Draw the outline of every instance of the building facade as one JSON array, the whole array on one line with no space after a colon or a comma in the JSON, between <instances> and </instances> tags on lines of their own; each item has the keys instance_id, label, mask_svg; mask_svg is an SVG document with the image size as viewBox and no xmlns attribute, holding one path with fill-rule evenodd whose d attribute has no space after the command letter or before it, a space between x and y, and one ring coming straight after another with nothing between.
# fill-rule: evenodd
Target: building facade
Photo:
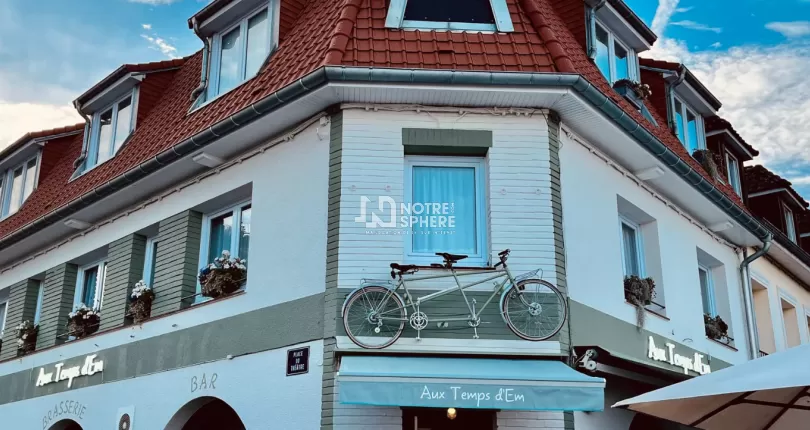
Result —
<instances>
[{"instance_id":1,"label":"building facade","mask_svg":"<svg viewBox=\"0 0 810 430\"><path fill-rule=\"evenodd\" d=\"M325 2L281 0L212 1L187 23L204 43L203 50L185 59L121 66L74 102L87 123L27 134L0 153L0 299L5 323L0 350L0 421L10 428L35 429L240 429L512 429L525 428L598 429L665 428L666 424L610 408L618 400L750 359L756 352L749 313L747 257L766 246L773 231L744 205L753 199L741 164L757 154L717 113L719 103L684 66L638 58L657 38L622 1L480 0L447 10L423 1L342 0ZM203 271L225 252L247 261L233 292L213 298ZM135 316L132 294L139 283L155 293L148 319ZM350 311L376 293L385 298L355 321ZM83 304L96 322L68 325ZM631 295L628 279L645 284L654 297ZM707 150L719 155L720 173L703 168ZM717 336L707 332L707 318L722 320L728 328ZM389 300L400 319L378 316ZM755 267L752 278L775 277ZM807 323L796 330L807 339Z\"/></svg>"}]
</instances>

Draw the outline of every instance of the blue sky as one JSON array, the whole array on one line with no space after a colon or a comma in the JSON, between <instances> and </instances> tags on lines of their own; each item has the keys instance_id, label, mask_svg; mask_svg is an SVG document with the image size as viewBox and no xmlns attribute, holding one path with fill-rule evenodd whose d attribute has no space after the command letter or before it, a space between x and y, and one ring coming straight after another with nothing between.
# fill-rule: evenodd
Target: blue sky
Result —
<instances>
[{"instance_id":1,"label":"blue sky","mask_svg":"<svg viewBox=\"0 0 810 430\"><path fill-rule=\"evenodd\" d=\"M802 194L810 199L810 85L806 80L810 65L810 0L625 0L661 37L648 56L666 60L684 62L724 104L720 114L730 120L745 139L761 151L759 162L791 180ZM191 54L201 47L200 42L187 27L186 19L205 5L208 0L0 0L0 147L29 131L80 122L70 103L74 98L121 64L154 61Z\"/></svg>"}]
</instances>

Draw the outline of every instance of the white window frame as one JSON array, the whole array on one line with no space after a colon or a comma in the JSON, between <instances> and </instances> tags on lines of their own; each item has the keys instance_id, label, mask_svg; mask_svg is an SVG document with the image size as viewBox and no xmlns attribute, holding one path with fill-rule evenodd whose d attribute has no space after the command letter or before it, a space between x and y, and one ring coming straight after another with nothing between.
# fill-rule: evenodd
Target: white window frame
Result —
<instances>
[{"instance_id":1,"label":"white window frame","mask_svg":"<svg viewBox=\"0 0 810 430\"><path fill-rule=\"evenodd\" d=\"M404 204L413 204L413 168L417 166L436 167L451 167L474 168L476 191L475 199L476 205L476 246L478 253L474 255L470 255L459 264L463 266L487 266L489 262L489 247L488 240L489 222L486 216L487 212L487 201L486 162L485 158L477 157L430 156L406 155L404 162ZM436 256L434 252L429 253L419 253L413 251L413 238L409 230L408 234L404 234L404 254L407 262L414 264L425 265L441 262L441 257ZM437 249L435 252L446 252Z\"/></svg>"},{"instance_id":2,"label":"white window frame","mask_svg":"<svg viewBox=\"0 0 810 430\"><path fill-rule=\"evenodd\" d=\"M634 230L636 239L636 249L637 247L636 257L638 261L639 273L639 278L646 278L646 273L644 245L641 226L621 215L619 217L619 226L620 250L622 262L622 271L625 276L630 276L625 271L628 254L628 252L624 245L623 227L626 226Z\"/></svg>"},{"instance_id":3,"label":"white window frame","mask_svg":"<svg viewBox=\"0 0 810 430\"><path fill-rule=\"evenodd\" d=\"M203 267L209 264L208 259L208 254L210 243L210 238L211 230L210 225L212 219L231 213L234 220L231 235L231 258L240 257L238 254L240 235L240 228L242 220L242 211L245 206L250 205L252 210L252 199L248 199L231 205L217 211L206 214L203 218L199 259L199 267ZM201 291L201 285L198 280L197 286L195 302L203 301L208 299L200 296Z\"/></svg>"},{"instance_id":4,"label":"white window frame","mask_svg":"<svg viewBox=\"0 0 810 430\"><path fill-rule=\"evenodd\" d=\"M682 108L681 113L684 122L683 126L686 128L683 130L684 140L680 143L689 151L691 144L688 133L688 113L691 113L696 119L697 137L698 141L695 146L696 150L706 149L704 121L702 115L701 115L680 97L673 93L670 102L673 115L673 122L676 128L678 127L676 113L676 100L680 103ZM678 135L678 130L676 130L676 137L680 139Z\"/></svg>"},{"instance_id":5,"label":"white window frame","mask_svg":"<svg viewBox=\"0 0 810 430\"><path fill-rule=\"evenodd\" d=\"M703 271L706 273L707 287L707 293L709 301L708 306L711 313L710 317L714 317L719 315L717 307L716 291L715 287L711 268L702 264L698 264L698 272ZM698 278L698 283L700 287L700 278ZM702 296L701 301L702 303Z\"/></svg>"},{"instance_id":6,"label":"white window frame","mask_svg":"<svg viewBox=\"0 0 810 430\"><path fill-rule=\"evenodd\" d=\"M252 18L267 9L267 26L269 46L268 47L268 55L272 54L277 44L275 28L276 17L274 13L276 1L263 2L263 3L241 18L213 36L210 51L210 58L208 72L208 87L205 92L206 101L209 102L219 97L232 91L255 76L256 75L247 76L246 71L248 40L248 22ZM238 27L240 30L240 48L241 52L239 73L243 77L241 81L232 88L223 92L219 92L219 86L220 76L222 36L229 33Z\"/></svg>"},{"instance_id":7,"label":"white window frame","mask_svg":"<svg viewBox=\"0 0 810 430\"><path fill-rule=\"evenodd\" d=\"M37 299L35 306L35 311L33 323L35 325L39 324L40 320L41 320L42 306L44 299L44 281L38 281L39 285L38 286Z\"/></svg>"},{"instance_id":8,"label":"white window frame","mask_svg":"<svg viewBox=\"0 0 810 430\"><path fill-rule=\"evenodd\" d=\"M740 197L742 194L742 186L740 172L740 164L738 159L728 151L725 151L726 157L726 164L729 184ZM732 165L731 161L733 161L736 167L736 171L732 171L731 167ZM736 178L736 186L735 182L732 177Z\"/></svg>"},{"instance_id":9,"label":"white window frame","mask_svg":"<svg viewBox=\"0 0 810 430\"><path fill-rule=\"evenodd\" d=\"M95 310L102 310L103 304L103 298L106 280L107 262L106 258L80 267L78 270L76 285L74 296L74 308L79 305L82 301L85 273L88 270L94 267L98 267L96 275L96 288L92 305L85 303L85 305Z\"/></svg>"},{"instance_id":10,"label":"white window frame","mask_svg":"<svg viewBox=\"0 0 810 430\"><path fill-rule=\"evenodd\" d=\"M0 321L0 339L2 339L4 335L4 331L6 326L8 312L9 300L7 299L3 301L0 301L0 306L4 306L4 311L2 321Z\"/></svg>"},{"instance_id":11,"label":"white window frame","mask_svg":"<svg viewBox=\"0 0 810 430\"><path fill-rule=\"evenodd\" d=\"M37 189L40 164L41 150L36 155L28 158L23 162L5 171L0 178L0 219L3 219L16 213L16 209L14 212L10 211L10 206L12 197L13 175L16 170L22 169L22 187L18 196L19 200L18 211L23 205L27 198L25 195L25 186L29 179L34 181L32 192ZM33 178L28 178L28 171L27 166L31 161L35 162Z\"/></svg>"},{"instance_id":12,"label":"white window frame","mask_svg":"<svg viewBox=\"0 0 810 430\"><path fill-rule=\"evenodd\" d=\"M608 55L610 76L605 77L612 85L619 80L615 78L616 74L616 61L615 46L617 43L625 49L628 54L628 66L629 70L627 79L637 82L639 81L639 64L636 52L625 43L606 25L594 16L593 41L592 41L594 48L598 42L597 39L596 28L599 27L608 34Z\"/></svg>"},{"instance_id":13,"label":"white window frame","mask_svg":"<svg viewBox=\"0 0 810 430\"><path fill-rule=\"evenodd\" d=\"M144 265L142 276L142 280L151 288L154 288L150 279L155 268L153 265L153 260L155 256L156 250L156 246L158 243L156 236L152 236L147 238L145 246Z\"/></svg>"},{"instance_id":14,"label":"white window frame","mask_svg":"<svg viewBox=\"0 0 810 430\"><path fill-rule=\"evenodd\" d=\"M133 89L106 106L93 114L91 122L90 138L87 144L87 151L82 173L89 171L102 164L114 158L118 154L115 151L115 146L118 118L118 105L126 99L131 97L131 103L130 103L132 114L130 120L130 126L127 138L132 134L136 127L137 118L138 86L135 86ZM110 154L109 158L99 163L98 160L98 150L100 146L100 116L110 110L112 110L111 137L109 144ZM124 147L123 142L119 151Z\"/></svg>"},{"instance_id":15,"label":"white window frame","mask_svg":"<svg viewBox=\"0 0 810 430\"><path fill-rule=\"evenodd\" d=\"M783 216L785 223L785 232L788 237L792 242L797 243L797 238L795 224L795 218L793 212L786 204L782 203L783 212Z\"/></svg>"},{"instance_id":16,"label":"white window frame","mask_svg":"<svg viewBox=\"0 0 810 430\"><path fill-rule=\"evenodd\" d=\"M385 25L387 28L410 29L427 29L453 31L484 31L513 32L514 28L507 4L505 0L488 0L492 9L495 24L476 23L454 22L421 21L415 20L404 20L405 12L408 0L391 0L387 14Z\"/></svg>"}]
</instances>

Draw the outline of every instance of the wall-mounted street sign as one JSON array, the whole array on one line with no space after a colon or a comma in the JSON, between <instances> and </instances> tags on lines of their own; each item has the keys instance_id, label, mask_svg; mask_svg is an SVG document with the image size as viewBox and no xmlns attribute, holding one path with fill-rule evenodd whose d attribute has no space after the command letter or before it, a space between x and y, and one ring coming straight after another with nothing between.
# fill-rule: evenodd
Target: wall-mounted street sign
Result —
<instances>
[{"instance_id":1,"label":"wall-mounted street sign","mask_svg":"<svg viewBox=\"0 0 810 430\"><path fill-rule=\"evenodd\" d=\"M70 388L74 378L81 376L90 376L103 371L103 360L96 361L97 354L93 354L85 357L84 363L80 366L64 367L64 363L59 363L54 366L54 371L45 373L45 367L41 368L40 367L35 386L39 387L52 383L67 380L68 382L67 387Z\"/></svg>"},{"instance_id":2,"label":"wall-mounted street sign","mask_svg":"<svg viewBox=\"0 0 810 430\"><path fill-rule=\"evenodd\" d=\"M287 365L286 374L287 376L298 375L308 373L309 367L309 347L287 350Z\"/></svg>"},{"instance_id":3,"label":"wall-mounted street sign","mask_svg":"<svg viewBox=\"0 0 810 430\"><path fill-rule=\"evenodd\" d=\"M682 368L684 373L688 375L690 370L702 375L711 373L710 365L703 362L704 355L697 352L695 352L693 357L680 355L675 350L676 345L667 341L664 347L658 347L655 342L653 336L649 336L648 345L648 358Z\"/></svg>"}]
</instances>

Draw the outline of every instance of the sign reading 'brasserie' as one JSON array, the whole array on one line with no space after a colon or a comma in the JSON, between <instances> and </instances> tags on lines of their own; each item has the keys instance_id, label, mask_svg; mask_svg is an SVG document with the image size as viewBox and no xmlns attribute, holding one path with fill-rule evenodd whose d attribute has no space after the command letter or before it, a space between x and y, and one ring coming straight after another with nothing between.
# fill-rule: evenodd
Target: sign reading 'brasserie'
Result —
<instances>
[{"instance_id":1,"label":"sign reading 'brasserie'","mask_svg":"<svg viewBox=\"0 0 810 430\"><path fill-rule=\"evenodd\" d=\"M82 366L65 367L63 363L55 364L53 372L46 372L44 367L40 368L35 385L37 387L43 386L52 383L67 380L67 386L69 389L72 385L73 379L82 376L90 376L103 371L103 360L96 361L97 354L86 356Z\"/></svg>"}]
</instances>

